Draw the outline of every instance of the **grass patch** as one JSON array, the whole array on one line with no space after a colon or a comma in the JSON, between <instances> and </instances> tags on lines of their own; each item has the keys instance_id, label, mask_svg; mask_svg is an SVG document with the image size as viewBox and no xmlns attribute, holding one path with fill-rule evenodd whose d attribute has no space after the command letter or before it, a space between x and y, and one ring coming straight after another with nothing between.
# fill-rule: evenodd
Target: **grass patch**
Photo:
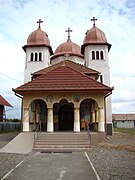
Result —
<instances>
[{"instance_id":1,"label":"grass patch","mask_svg":"<svg viewBox=\"0 0 135 180\"><path fill-rule=\"evenodd\" d=\"M135 128L114 128L114 132L126 133L130 135L135 135Z\"/></svg>"},{"instance_id":2,"label":"grass patch","mask_svg":"<svg viewBox=\"0 0 135 180\"><path fill-rule=\"evenodd\" d=\"M19 129L17 132L17 130L15 131L0 131L0 134L5 134L16 133L20 133Z\"/></svg>"}]
</instances>

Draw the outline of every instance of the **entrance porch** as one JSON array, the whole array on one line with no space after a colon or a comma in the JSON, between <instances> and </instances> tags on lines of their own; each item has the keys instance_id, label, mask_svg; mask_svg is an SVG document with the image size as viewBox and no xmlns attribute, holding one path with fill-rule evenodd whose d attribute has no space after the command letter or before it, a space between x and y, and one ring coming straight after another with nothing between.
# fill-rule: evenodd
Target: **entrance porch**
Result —
<instances>
[{"instance_id":1,"label":"entrance porch","mask_svg":"<svg viewBox=\"0 0 135 180\"><path fill-rule=\"evenodd\" d=\"M35 131L40 121L41 123L41 130L44 132L64 132L62 131L76 132L85 131L87 126L90 130L92 132L105 132L105 125L104 108L100 106L99 105L94 99L90 98L83 98L82 100L77 97L79 96L72 96L75 98L70 100L66 98L62 98L58 101L54 101L55 97L51 96L47 96L46 101L42 99L35 99L31 101L30 102L28 108L23 108L23 131Z\"/></svg>"}]
</instances>

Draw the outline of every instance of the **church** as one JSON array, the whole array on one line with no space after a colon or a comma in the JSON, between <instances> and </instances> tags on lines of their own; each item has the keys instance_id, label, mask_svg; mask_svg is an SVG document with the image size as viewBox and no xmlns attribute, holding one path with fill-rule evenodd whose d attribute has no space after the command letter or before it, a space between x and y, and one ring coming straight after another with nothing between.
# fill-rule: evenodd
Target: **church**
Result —
<instances>
[{"instance_id":1,"label":"church","mask_svg":"<svg viewBox=\"0 0 135 180\"><path fill-rule=\"evenodd\" d=\"M113 130L112 129L111 95L113 89L110 85L109 53L111 46L107 41L105 34L102 30L96 27L95 23L97 19L94 16L91 20L94 26L90 28L82 38L83 43L81 47L72 41L70 35L72 31L69 27L66 31L68 34L67 41L59 45L54 52L53 52L49 38L46 32L42 31L41 26L42 20L40 19L36 22L39 24L38 28L29 35L27 39L27 44L22 47L26 54L26 58L24 74L24 84L12 90L14 91L16 96L22 97L22 131L25 132L35 131L39 123L41 123L41 131L48 132L78 132L85 131L88 125L91 131L96 132L102 132L111 135Z\"/></svg>"}]
</instances>

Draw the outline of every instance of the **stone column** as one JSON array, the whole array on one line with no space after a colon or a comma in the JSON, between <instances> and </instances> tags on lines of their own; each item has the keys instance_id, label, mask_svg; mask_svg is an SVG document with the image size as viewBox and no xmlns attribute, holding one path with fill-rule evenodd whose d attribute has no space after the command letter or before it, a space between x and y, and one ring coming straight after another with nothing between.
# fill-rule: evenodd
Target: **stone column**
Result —
<instances>
[{"instance_id":1,"label":"stone column","mask_svg":"<svg viewBox=\"0 0 135 180\"><path fill-rule=\"evenodd\" d=\"M92 123L95 123L95 112L93 110L91 113Z\"/></svg>"},{"instance_id":2,"label":"stone column","mask_svg":"<svg viewBox=\"0 0 135 180\"><path fill-rule=\"evenodd\" d=\"M74 132L80 132L80 115L79 108L74 108Z\"/></svg>"},{"instance_id":3,"label":"stone column","mask_svg":"<svg viewBox=\"0 0 135 180\"><path fill-rule=\"evenodd\" d=\"M53 108L48 108L48 112L47 121L47 132L53 132L54 131L53 118Z\"/></svg>"},{"instance_id":4,"label":"stone column","mask_svg":"<svg viewBox=\"0 0 135 180\"><path fill-rule=\"evenodd\" d=\"M104 120L105 122L104 113L104 109L105 108L101 107L99 109L99 116L98 129L99 132L105 132L105 123Z\"/></svg>"},{"instance_id":5,"label":"stone column","mask_svg":"<svg viewBox=\"0 0 135 180\"><path fill-rule=\"evenodd\" d=\"M29 132L29 113L28 108L23 108L23 132Z\"/></svg>"}]
</instances>

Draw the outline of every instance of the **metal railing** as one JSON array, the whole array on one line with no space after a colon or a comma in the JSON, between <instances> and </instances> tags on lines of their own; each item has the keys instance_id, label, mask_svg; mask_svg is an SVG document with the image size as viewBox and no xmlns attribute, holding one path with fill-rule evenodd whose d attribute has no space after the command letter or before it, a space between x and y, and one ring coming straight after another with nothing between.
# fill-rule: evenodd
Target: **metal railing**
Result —
<instances>
[{"instance_id":1,"label":"metal railing","mask_svg":"<svg viewBox=\"0 0 135 180\"><path fill-rule=\"evenodd\" d=\"M90 145L91 148L91 135L89 125L86 126L86 127L89 139Z\"/></svg>"},{"instance_id":2,"label":"metal railing","mask_svg":"<svg viewBox=\"0 0 135 180\"><path fill-rule=\"evenodd\" d=\"M38 126L36 128L34 135L34 146L35 144L35 143L38 138L39 134L41 134L41 121L40 119Z\"/></svg>"}]
</instances>

